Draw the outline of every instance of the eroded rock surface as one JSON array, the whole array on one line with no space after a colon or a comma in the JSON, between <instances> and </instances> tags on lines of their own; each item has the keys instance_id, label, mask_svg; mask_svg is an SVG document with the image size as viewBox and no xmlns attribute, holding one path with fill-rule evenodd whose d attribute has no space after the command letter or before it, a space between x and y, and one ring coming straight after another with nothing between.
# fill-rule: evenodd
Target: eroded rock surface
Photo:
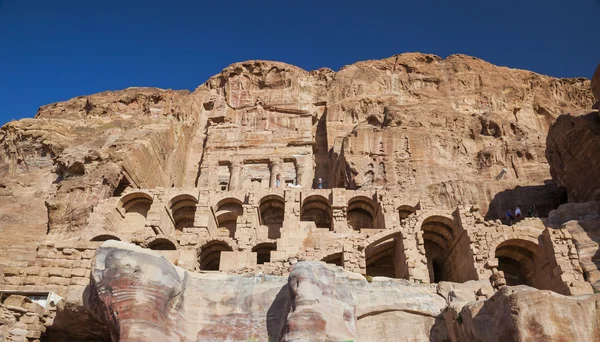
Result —
<instances>
[{"instance_id":1,"label":"eroded rock surface","mask_svg":"<svg viewBox=\"0 0 600 342\"><path fill-rule=\"evenodd\" d=\"M600 295L596 294L591 296L571 297L561 296L549 291L540 291L524 286L505 287L488 300L468 303L460 310L458 316L454 310L449 310L444 316L449 320L454 318L456 323L452 324L450 328L453 341L589 341L597 341L600 337L600 326L597 308L600 303Z\"/></svg>"},{"instance_id":2,"label":"eroded rock surface","mask_svg":"<svg viewBox=\"0 0 600 342\"><path fill-rule=\"evenodd\" d=\"M341 341L346 340L379 341L389 340L399 333L416 341L428 341L431 336L440 341L445 334L439 323L439 316L447 302L436 293L435 286L418 284L382 278L369 283L364 277L324 263L300 262L293 266L289 278L263 275L231 276L220 274L194 274L175 267L156 253L121 242L108 241L99 248L94 261L90 294L86 301L88 308L110 327L113 340L128 341L245 341L253 339L263 341ZM404 322L401 326L387 324L398 318L403 318Z\"/></svg>"},{"instance_id":3,"label":"eroded rock surface","mask_svg":"<svg viewBox=\"0 0 600 342\"><path fill-rule=\"evenodd\" d=\"M336 72L325 68L309 72L281 62L253 61L232 64L191 92L138 87L84 96L40 108L35 118L9 122L0 129L0 290L23 291L25 296L52 291L66 298L43 337L52 340L193 341L342 341L394 341L401 339L418 341L485 340L483 325L491 327L491 340L499 329L517 333L499 336L508 340L528 340L537 330L544 340L564 337L547 326L533 328L510 316L506 305L490 314L478 306L495 307L510 296L504 286L522 284L572 295L592 292L588 280L597 285L598 274L594 250L596 219L590 211L594 204L556 207L568 201L597 200L595 168L596 119L589 112L597 94L597 80L555 78L497 66L461 54L445 58L411 52L380 60L354 63ZM516 223L500 222L507 208L521 207L524 213L533 203L540 218L525 218ZM586 316L570 330L595 329L593 313L571 309L569 314ZM566 297L530 292L540 306ZM584 341L598 337L593 333L576 335ZM117 242L101 243L110 239L123 240L145 248ZM463 325L462 311L473 323Z\"/></svg>"},{"instance_id":4,"label":"eroded rock surface","mask_svg":"<svg viewBox=\"0 0 600 342\"><path fill-rule=\"evenodd\" d=\"M525 71L498 67L472 57L457 54L444 59L434 55L410 53L375 61L358 62L337 72L327 69L308 72L285 63L254 61L233 64L192 92L148 88L135 88L80 97L40 108L35 119L25 119L5 124L0 131L0 212L7 235L21 239L17 244L2 240L2 255L25 264L31 251L46 231L59 234L84 230L92 207L103 199L130 187L194 187L242 189L268 186L275 181L269 172L281 172L283 182L296 182L304 187L313 187L321 177L325 187L370 188L392 188L421 199L422 205L434 208L451 208L460 204L477 204L488 218L502 217L508 199L500 197L494 203L495 195L520 185L520 190L510 195L527 207L540 192L546 195L543 201L537 200L540 212L547 212L560 204L560 193L553 184L543 182L549 178L543 153L546 131L559 114L589 108L593 102L588 79L558 79ZM507 171L500 182L494 179L504 167ZM15 234L25 224L30 227L25 234Z\"/></svg>"},{"instance_id":5,"label":"eroded rock surface","mask_svg":"<svg viewBox=\"0 0 600 342\"><path fill-rule=\"evenodd\" d=\"M600 167L600 160L598 152L600 148L600 115L597 111L585 115L579 116L564 115L559 117L548 133L546 155L551 168L551 173L554 179L568 190L570 202L583 202L600 200L600 180L598 176Z\"/></svg>"},{"instance_id":6,"label":"eroded rock surface","mask_svg":"<svg viewBox=\"0 0 600 342\"><path fill-rule=\"evenodd\" d=\"M570 337L580 341L596 341L600 336L600 325L596 308L600 300L600 295L570 298L547 291L540 291L525 286L504 288L494 295L489 283L471 282L463 284L444 283L437 286L377 277L370 282L360 275L348 272L338 267L317 262L300 262L292 266L289 278L263 275L237 276L218 274L194 274L176 267L154 252L121 242L107 241L99 248L94 260L91 287L86 306L110 327L113 341L245 341L249 340L272 341L449 341L502 341L559 340Z\"/></svg>"}]
</instances>

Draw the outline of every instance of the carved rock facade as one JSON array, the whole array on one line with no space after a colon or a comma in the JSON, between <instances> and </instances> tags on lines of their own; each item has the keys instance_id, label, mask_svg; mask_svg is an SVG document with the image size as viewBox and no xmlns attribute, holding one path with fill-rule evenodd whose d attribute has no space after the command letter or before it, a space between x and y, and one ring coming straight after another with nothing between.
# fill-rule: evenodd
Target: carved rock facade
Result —
<instances>
[{"instance_id":1,"label":"carved rock facade","mask_svg":"<svg viewBox=\"0 0 600 342\"><path fill-rule=\"evenodd\" d=\"M65 298L44 335L48 341L65 339L166 340L390 340L406 330L417 340L480 339L479 304L487 298L513 296L504 286L522 284L559 294L530 290L544 303L568 295L590 294L600 276L594 268L593 248L578 239L582 230L565 228L571 212L558 207L569 200L595 197L593 169L580 175L561 155L579 145L589 146L573 158L593 158L593 127L575 124L574 141L555 133L572 129L560 114L571 113L573 122L590 117L582 114L594 103L589 79L555 79L530 72L498 67L468 56L454 55L444 59L426 54L404 54L377 61L359 62L336 71L324 69L308 72L285 63L254 61L233 64L192 92L138 88L85 96L39 108L36 118L7 123L0 131L0 271L1 291L51 291ZM500 220L508 208L520 206L525 214L532 204L541 218L529 217L509 226ZM518 332L529 328L519 323L497 323ZM580 187L579 175L589 181L589 186ZM516 303L496 309L508 313ZM574 329L593 327L592 320ZM555 180L551 180L546 154ZM460 326L455 315L468 324Z\"/></svg>"}]
</instances>

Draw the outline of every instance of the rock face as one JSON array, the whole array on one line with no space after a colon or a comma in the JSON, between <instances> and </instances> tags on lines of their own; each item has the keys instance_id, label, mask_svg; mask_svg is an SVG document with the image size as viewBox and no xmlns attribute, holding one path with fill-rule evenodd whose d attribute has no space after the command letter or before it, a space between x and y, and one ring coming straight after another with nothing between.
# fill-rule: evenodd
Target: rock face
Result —
<instances>
[{"instance_id":1,"label":"rock face","mask_svg":"<svg viewBox=\"0 0 600 342\"><path fill-rule=\"evenodd\" d=\"M108 241L100 247L95 257L87 306L110 327L113 341L323 341L359 340L364 341L514 341L575 339L579 341L597 341L600 337L600 328L596 308L600 301L600 294L582 298L570 298L547 291L539 291L525 286L504 288L488 299L482 293L492 291L489 283L479 282L435 286L375 277L370 284L361 276L324 263L299 262L292 267L289 278L270 276L232 276L213 274L193 274L177 268L154 252L120 242Z\"/></svg>"},{"instance_id":2,"label":"rock face","mask_svg":"<svg viewBox=\"0 0 600 342\"><path fill-rule=\"evenodd\" d=\"M453 325L453 341L570 341L595 341L600 339L600 327L598 323L597 307L600 303L600 295L587 296L579 298L573 298L560 296L548 291L537 291L524 286L505 287L488 300L467 303L460 311L456 319L459 323ZM448 318L453 316L453 310L449 310L444 316Z\"/></svg>"},{"instance_id":3,"label":"rock face","mask_svg":"<svg viewBox=\"0 0 600 342\"><path fill-rule=\"evenodd\" d=\"M596 291L600 291L600 256L598 243L600 239L600 171L600 115L597 111L581 116L561 115L550 128L547 139L546 156L550 165L552 175L556 182L564 187L569 195L569 203L564 204L550 213L548 222L551 227L566 229L571 233L578 251L579 260L587 280L591 283ZM598 70L594 77L598 78Z\"/></svg>"},{"instance_id":4,"label":"rock face","mask_svg":"<svg viewBox=\"0 0 600 342\"><path fill-rule=\"evenodd\" d=\"M597 298L569 299L561 295L591 294L600 279L595 255L597 218L597 115L589 113L598 79L560 79L497 66L459 54L443 59L433 55L412 53L352 64L336 72L326 68L309 72L281 62L251 61L233 64L191 92L138 87L80 97L40 108L35 118L6 123L0 131L0 293L15 291L32 301L59 295L65 298L42 336L45 341L81 340L162 341L397 341L399 336L414 341L512 340L553 339L570 332L584 341L597 339L597 318L588 308ZM582 322L554 332L543 319L556 319L527 307L529 298L544 309L561 302ZM23 325L3 313L0 329L25 339ZM506 218L505 212L518 206L526 217ZM537 288L513 293L505 288L522 284Z\"/></svg>"},{"instance_id":5,"label":"rock face","mask_svg":"<svg viewBox=\"0 0 600 342\"><path fill-rule=\"evenodd\" d=\"M251 340L268 341L339 341L348 340L377 341L388 340L400 332L406 336L414 336L416 341L428 341L437 317L445 306L445 300L436 294L435 286L419 285L391 280L377 280L370 284L361 276L324 263L301 262L293 266L288 279L284 277L258 275L250 276L231 276L215 274L195 274L179 269L154 252L124 243L108 241L99 248L93 264L91 287L86 305L111 328L111 336L114 341L243 341ZM372 325L380 325L401 318L407 319L401 326L390 326L373 334ZM435 334L443 334L441 327ZM400 327L412 329L403 332ZM364 332L359 330L364 324Z\"/></svg>"},{"instance_id":6,"label":"rock face","mask_svg":"<svg viewBox=\"0 0 600 342\"><path fill-rule=\"evenodd\" d=\"M273 173L281 173L282 183L296 182L304 187L312 187L321 178L325 187L372 188L393 188L420 199L423 206L448 209L460 204L477 204L488 218L502 217L509 202L506 198L493 202L495 194L521 186L508 197L526 207L540 192L546 195L544 202L538 201L539 211L547 212L560 204L560 192L551 184L544 183L549 177L543 155L545 132L559 114L579 111L592 105L588 79L556 79L526 71L497 67L478 59L455 54L443 60L435 55L403 54L377 61L358 62L337 72L325 69L309 72L284 63L253 61L233 64L192 92L137 88L86 96L42 107L34 119L26 119L4 125L0 134L1 208L6 231L17 232L22 225L30 227L26 234L5 234L23 238L18 244L2 241L3 245L10 246L1 256L15 259L23 264L45 230L58 233L77 231L85 226L92 206L101 200L130 187L206 187L229 190L268 186L275 181ZM507 170L501 181L494 180L503 168Z\"/></svg>"},{"instance_id":7,"label":"rock face","mask_svg":"<svg viewBox=\"0 0 600 342\"><path fill-rule=\"evenodd\" d=\"M558 118L555 124L550 128L547 140L546 156L549 162L553 178L568 190L570 202L584 202L596 200L600 200L600 180L597 173L600 168L600 162L598 158L600 146L600 115L597 111L585 115L579 116L564 115Z\"/></svg>"}]
</instances>

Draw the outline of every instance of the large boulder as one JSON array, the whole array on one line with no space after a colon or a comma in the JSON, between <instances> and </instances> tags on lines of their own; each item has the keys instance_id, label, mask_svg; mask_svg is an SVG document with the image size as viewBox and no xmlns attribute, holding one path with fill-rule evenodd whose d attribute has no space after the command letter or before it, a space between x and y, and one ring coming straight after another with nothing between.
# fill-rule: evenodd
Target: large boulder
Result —
<instances>
[{"instance_id":1,"label":"large boulder","mask_svg":"<svg viewBox=\"0 0 600 342\"><path fill-rule=\"evenodd\" d=\"M576 297L566 297L550 291L541 291L525 286L505 287L488 300L484 301L472 302L464 306L458 314L450 310L446 312L445 317L454 318L454 322L450 328L452 341L478 341L501 342L524 341L600 341L600 322L597 308L600 303L600 295Z\"/></svg>"},{"instance_id":2,"label":"large boulder","mask_svg":"<svg viewBox=\"0 0 600 342\"><path fill-rule=\"evenodd\" d=\"M569 197L569 202L584 202L600 200L600 160L599 156L600 146L600 115L597 111L580 115L561 115L550 128L546 141L546 157L550 166L552 178L567 190Z\"/></svg>"}]
</instances>

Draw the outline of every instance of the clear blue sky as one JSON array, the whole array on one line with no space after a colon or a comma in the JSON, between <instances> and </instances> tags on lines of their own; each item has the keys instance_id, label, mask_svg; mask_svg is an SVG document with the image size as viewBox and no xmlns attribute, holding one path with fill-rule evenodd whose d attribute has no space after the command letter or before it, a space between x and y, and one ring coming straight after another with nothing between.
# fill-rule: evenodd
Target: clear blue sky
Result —
<instances>
[{"instance_id":1,"label":"clear blue sky","mask_svg":"<svg viewBox=\"0 0 600 342\"><path fill-rule=\"evenodd\" d=\"M428 1L375 0L353 1L254 1L130 0L0 0L0 124L23 117L32 117L39 106L86 94L135 86L152 86L177 89L193 89L231 63L251 59L267 59L287 62L309 70L327 66L335 70L359 60L384 58L398 53L416 51L436 54L445 57L454 53L463 53L479 57L492 63L562 77L590 77L600 60L600 0L515 0L493 1L480 0Z\"/></svg>"}]
</instances>

